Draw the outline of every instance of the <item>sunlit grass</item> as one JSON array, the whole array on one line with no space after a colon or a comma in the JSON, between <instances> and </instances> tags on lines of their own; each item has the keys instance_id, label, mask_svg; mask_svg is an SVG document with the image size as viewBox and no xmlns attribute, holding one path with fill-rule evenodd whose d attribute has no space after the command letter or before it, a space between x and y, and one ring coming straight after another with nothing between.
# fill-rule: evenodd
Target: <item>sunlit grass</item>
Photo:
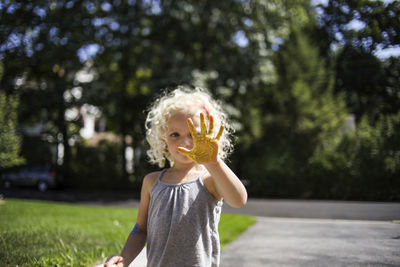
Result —
<instances>
[{"instance_id":1,"label":"sunlit grass","mask_svg":"<svg viewBox=\"0 0 400 267\"><path fill-rule=\"evenodd\" d=\"M248 216L228 214L222 214L221 219L219 226L220 240L222 249L229 243L234 240L250 226L256 221L254 217Z\"/></svg>"},{"instance_id":2,"label":"sunlit grass","mask_svg":"<svg viewBox=\"0 0 400 267\"><path fill-rule=\"evenodd\" d=\"M0 203L0 257L2 266L91 266L102 261L106 256L119 252L136 219L137 210L133 208L107 207L98 207L38 201L31 201L7 199ZM255 221L254 217L223 214L220 223L221 247L234 239Z\"/></svg>"}]
</instances>

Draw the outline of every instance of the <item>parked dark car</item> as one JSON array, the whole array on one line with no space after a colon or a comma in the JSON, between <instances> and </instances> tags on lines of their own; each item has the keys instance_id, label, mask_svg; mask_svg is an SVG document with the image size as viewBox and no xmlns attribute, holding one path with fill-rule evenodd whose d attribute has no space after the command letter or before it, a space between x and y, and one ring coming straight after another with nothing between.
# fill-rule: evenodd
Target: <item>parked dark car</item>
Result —
<instances>
[{"instance_id":1,"label":"parked dark car","mask_svg":"<svg viewBox=\"0 0 400 267\"><path fill-rule=\"evenodd\" d=\"M24 186L37 187L38 191L44 192L51 188L56 186L55 172L51 168L43 166L31 166L27 167L24 167L11 171L5 173L1 175L1 181L3 188L8 189L14 186Z\"/></svg>"}]
</instances>

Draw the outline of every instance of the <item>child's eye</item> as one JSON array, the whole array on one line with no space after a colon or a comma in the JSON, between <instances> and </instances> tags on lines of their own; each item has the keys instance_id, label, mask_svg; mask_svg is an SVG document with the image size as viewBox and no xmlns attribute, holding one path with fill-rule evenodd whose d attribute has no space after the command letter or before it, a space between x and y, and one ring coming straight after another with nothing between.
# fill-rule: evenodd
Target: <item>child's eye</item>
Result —
<instances>
[{"instance_id":1,"label":"child's eye","mask_svg":"<svg viewBox=\"0 0 400 267\"><path fill-rule=\"evenodd\" d=\"M171 133L170 136L173 137L179 137L179 134L175 132L173 133Z\"/></svg>"}]
</instances>

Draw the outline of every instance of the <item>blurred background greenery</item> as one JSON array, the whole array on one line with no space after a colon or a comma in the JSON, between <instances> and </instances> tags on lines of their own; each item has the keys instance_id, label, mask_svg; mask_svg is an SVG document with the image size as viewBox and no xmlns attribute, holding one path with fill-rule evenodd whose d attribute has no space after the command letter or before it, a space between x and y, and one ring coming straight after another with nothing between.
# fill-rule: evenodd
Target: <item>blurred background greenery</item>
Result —
<instances>
[{"instance_id":1,"label":"blurred background greenery","mask_svg":"<svg viewBox=\"0 0 400 267\"><path fill-rule=\"evenodd\" d=\"M223 1L191 0L180 1L142 0L52 0L22 1L0 0L0 172L21 164L56 166L59 188L138 191L144 174L157 168L146 163L146 144L143 127L147 106L162 89L184 84L208 88L214 96L222 101L236 129L235 148L229 163L237 174L245 181L251 197L400 201L400 58L400 1L345 0L319 1L297 0L227 0Z\"/></svg>"}]
</instances>

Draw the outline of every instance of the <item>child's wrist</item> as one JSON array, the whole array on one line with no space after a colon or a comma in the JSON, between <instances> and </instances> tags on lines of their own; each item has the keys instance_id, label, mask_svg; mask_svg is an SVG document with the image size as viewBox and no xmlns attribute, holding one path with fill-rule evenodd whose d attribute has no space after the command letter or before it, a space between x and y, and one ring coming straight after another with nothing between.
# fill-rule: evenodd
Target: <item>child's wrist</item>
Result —
<instances>
[{"instance_id":1,"label":"child's wrist","mask_svg":"<svg viewBox=\"0 0 400 267\"><path fill-rule=\"evenodd\" d=\"M211 161L203 164L206 168L209 167L214 167L220 164L220 159L218 158L217 157L216 161Z\"/></svg>"}]
</instances>

